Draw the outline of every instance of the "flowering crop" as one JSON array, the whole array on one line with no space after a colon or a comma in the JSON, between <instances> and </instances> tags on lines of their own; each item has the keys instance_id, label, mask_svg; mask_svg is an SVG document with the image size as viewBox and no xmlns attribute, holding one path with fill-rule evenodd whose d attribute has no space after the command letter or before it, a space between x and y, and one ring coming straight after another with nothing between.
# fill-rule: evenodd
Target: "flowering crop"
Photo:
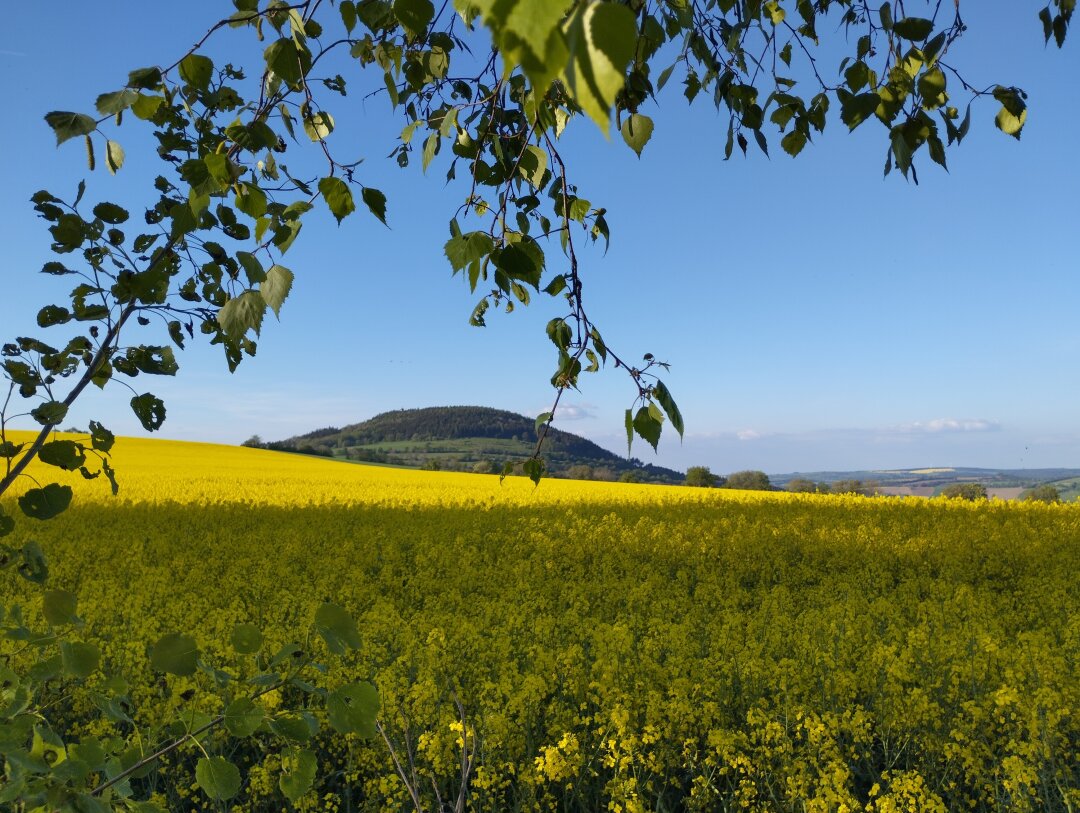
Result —
<instances>
[{"instance_id":1,"label":"flowering crop","mask_svg":"<svg viewBox=\"0 0 1080 813\"><path fill-rule=\"evenodd\" d=\"M372 680L379 686L386 730L433 796L455 797L465 741L477 748L468 799L471 810L758 810L763 811L1076 810L1080 802L1080 512L1074 506L778 494L544 480L537 489L524 479L361 466L260 450L121 438L113 455L122 486L118 498L74 475L75 507L50 523L21 523L17 533L36 539L50 557L51 581L77 593L87 635L101 642L105 660L124 675L133 714L145 723L215 713L207 674L155 680L146 657L146 644L175 628L192 632L209 661L241 672L245 665L228 643L237 623L257 625L272 650L330 600L351 610L363 636L341 680ZM410 801L384 747L333 733L326 725L314 741L325 769L300 809L402 810ZM276 791L283 758L251 748L233 756L246 770L238 810L281 809ZM76 725L90 706L118 689L92 686L71 694L65 712ZM179 807L190 783L178 782L168 802ZM467 712L463 725L453 705L455 696ZM272 692L259 700L271 707L282 698Z\"/></svg>"}]
</instances>

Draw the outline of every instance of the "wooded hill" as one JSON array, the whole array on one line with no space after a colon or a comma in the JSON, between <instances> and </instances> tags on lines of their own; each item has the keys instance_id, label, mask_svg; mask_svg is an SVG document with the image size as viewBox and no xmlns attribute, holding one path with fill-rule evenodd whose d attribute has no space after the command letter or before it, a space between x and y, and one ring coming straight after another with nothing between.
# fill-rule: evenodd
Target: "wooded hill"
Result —
<instances>
[{"instance_id":1,"label":"wooded hill","mask_svg":"<svg viewBox=\"0 0 1080 813\"><path fill-rule=\"evenodd\" d=\"M534 419L508 411L476 406L456 406L399 410L383 413L363 422L339 428L329 427L267 445L271 448L312 453L359 461L463 471L500 471L506 462L519 463L533 454L537 438ZM550 475L588 479L629 479L642 482L682 483L684 473L617 455L581 436L553 428L549 432L542 452Z\"/></svg>"}]
</instances>

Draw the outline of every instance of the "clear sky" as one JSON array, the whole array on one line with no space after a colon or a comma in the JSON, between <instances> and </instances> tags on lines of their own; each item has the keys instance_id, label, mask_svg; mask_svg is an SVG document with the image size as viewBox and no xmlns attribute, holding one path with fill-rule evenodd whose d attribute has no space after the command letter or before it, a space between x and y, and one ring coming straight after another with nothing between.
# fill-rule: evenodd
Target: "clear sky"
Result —
<instances>
[{"instance_id":1,"label":"clear sky","mask_svg":"<svg viewBox=\"0 0 1080 813\"><path fill-rule=\"evenodd\" d=\"M649 110L658 126L641 159L582 119L565 139L564 151L583 196L608 209L612 248L584 253L589 313L625 358L651 352L674 365L665 378L686 416L687 437L667 436L657 457L640 441L633 455L677 468L703 463L719 473L753 467L772 472L936 466L1080 467L1080 289L1077 284L1080 171L1073 157L1080 118L1075 87L1080 48L1044 48L1037 3L989 0L962 5L969 32L950 56L974 85L1016 84L1029 92L1030 116L1019 143L994 129L995 102L975 103L970 136L949 155L949 174L922 160L919 186L883 174L886 134L875 121L850 136L834 112L826 131L794 161L779 150L721 161L727 121L703 98L689 108L674 77ZM492 315L485 330L467 326L474 299L441 255L449 218L468 190L443 181L447 164L436 161L427 177L385 159L403 122L392 117L385 96L364 100L358 87L329 108L338 120L334 147L366 158L359 177L389 194L389 229L359 212L337 227L328 213L310 219L284 262L297 276L279 323L267 321L257 355L230 375L217 349L197 345L179 355L180 375L141 383L167 401L166 437L237 443L255 433L272 440L320 427L357 422L387 409L475 403L536 415L550 406L554 352L543 331L556 303L543 296L511 315ZM53 109L91 111L97 94L119 88L131 68L173 60L232 6L207 0L179 6L119 1L108 3L17 4L10 9L0 63L8 85L0 147L5 163L0 199L3 289L0 310L2 340L34 331L37 308L65 297L69 282L36 273L50 256L48 234L27 200L40 187L61 194L86 173L92 198L107 197L139 211L146 203L141 178L155 169L133 125L118 131L129 158L119 176L87 172L78 141L57 148L42 115ZM622 414L633 394L621 372L582 377L582 392L567 394L558 425L625 453ZM126 405L131 393L118 387L85 395L70 421L100 420L118 432L143 434Z\"/></svg>"}]
</instances>

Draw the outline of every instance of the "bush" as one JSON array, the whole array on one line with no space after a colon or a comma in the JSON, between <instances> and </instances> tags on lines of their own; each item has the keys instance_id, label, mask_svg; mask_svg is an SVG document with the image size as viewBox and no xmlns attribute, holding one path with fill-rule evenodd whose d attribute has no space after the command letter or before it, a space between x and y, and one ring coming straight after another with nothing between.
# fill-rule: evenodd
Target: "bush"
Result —
<instances>
[{"instance_id":1,"label":"bush","mask_svg":"<svg viewBox=\"0 0 1080 813\"><path fill-rule=\"evenodd\" d=\"M728 476L725 487L732 489L749 490L760 490L769 491L774 489L768 477L764 472L756 470L747 470L736 472Z\"/></svg>"},{"instance_id":2,"label":"bush","mask_svg":"<svg viewBox=\"0 0 1080 813\"><path fill-rule=\"evenodd\" d=\"M692 466L687 469L684 484L688 486L710 488L719 486L723 484L723 479L717 475L712 473L708 466Z\"/></svg>"},{"instance_id":3,"label":"bush","mask_svg":"<svg viewBox=\"0 0 1080 813\"><path fill-rule=\"evenodd\" d=\"M969 483L957 483L947 486L941 491L940 496L951 499L960 499L973 501L981 499L986 499L988 495L986 487L980 483L971 482Z\"/></svg>"},{"instance_id":4,"label":"bush","mask_svg":"<svg viewBox=\"0 0 1080 813\"><path fill-rule=\"evenodd\" d=\"M1038 501L1048 503L1061 503L1060 491L1054 486L1049 484L1044 484L1035 487L1027 492L1023 497L1023 501Z\"/></svg>"}]
</instances>

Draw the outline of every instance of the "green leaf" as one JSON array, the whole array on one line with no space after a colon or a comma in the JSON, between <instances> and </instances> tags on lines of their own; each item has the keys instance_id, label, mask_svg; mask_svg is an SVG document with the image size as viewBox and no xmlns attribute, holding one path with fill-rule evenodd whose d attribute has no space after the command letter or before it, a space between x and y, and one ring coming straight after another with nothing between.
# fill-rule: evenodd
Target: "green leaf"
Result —
<instances>
[{"instance_id":1,"label":"green leaf","mask_svg":"<svg viewBox=\"0 0 1080 813\"><path fill-rule=\"evenodd\" d=\"M651 138L653 131L653 122L650 117L635 113L624 120L620 130L626 144L640 157L642 150Z\"/></svg>"},{"instance_id":2,"label":"green leaf","mask_svg":"<svg viewBox=\"0 0 1080 813\"><path fill-rule=\"evenodd\" d=\"M279 712L269 720L269 726L274 733L288 740L296 742L308 742L317 731L318 725L314 718L307 713L285 712Z\"/></svg>"},{"instance_id":3,"label":"green leaf","mask_svg":"<svg viewBox=\"0 0 1080 813\"><path fill-rule=\"evenodd\" d=\"M545 412L536 417L534 427L534 431L538 437L540 434L540 430L543 425L549 423L553 417L553 412Z\"/></svg>"},{"instance_id":4,"label":"green leaf","mask_svg":"<svg viewBox=\"0 0 1080 813\"><path fill-rule=\"evenodd\" d=\"M569 52L559 27L569 3L565 0L548 0L544 2L495 3L485 2L481 10L487 23L497 35L497 42L507 63L519 63L535 88L547 88L566 64Z\"/></svg>"},{"instance_id":5,"label":"green leaf","mask_svg":"<svg viewBox=\"0 0 1080 813\"><path fill-rule=\"evenodd\" d=\"M807 142L807 136L797 130L793 130L786 135L781 141L781 146L787 153L793 157L797 156L805 146Z\"/></svg>"},{"instance_id":6,"label":"green leaf","mask_svg":"<svg viewBox=\"0 0 1080 813\"><path fill-rule=\"evenodd\" d=\"M386 197L380 190L369 187L362 187L362 199L372 213L385 225L387 225L386 216L386 209L387 201Z\"/></svg>"},{"instance_id":7,"label":"green leaf","mask_svg":"<svg viewBox=\"0 0 1080 813\"><path fill-rule=\"evenodd\" d=\"M132 88L149 90L154 89L160 85L162 80L162 76L159 68L155 67L149 67L134 70L129 73L127 86Z\"/></svg>"},{"instance_id":8,"label":"green leaf","mask_svg":"<svg viewBox=\"0 0 1080 813\"><path fill-rule=\"evenodd\" d=\"M265 303L273 311L275 316L279 318L280 307L290 292L295 277L289 269L279 265L273 265L266 273L266 278L260 285L260 293Z\"/></svg>"},{"instance_id":9,"label":"green leaf","mask_svg":"<svg viewBox=\"0 0 1080 813\"><path fill-rule=\"evenodd\" d=\"M317 762L315 754L310 750L291 747L283 751L281 757L282 774L279 779L279 786L283 793L291 802L295 803L310 790L313 786L317 770Z\"/></svg>"},{"instance_id":10,"label":"green leaf","mask_svg":"<svg viewBox=\"0 0 1080 813\"><path fill-rule=\"evenodd\" d=\"M323 603L316 612L315 619L315 628L319 635L323 638L330 650L336 654L343 655L347 648L357 649L361 644L361 639L354 619L343 607L330 603Z\"/></svg>"},{"instance_id":11,"label":"green leaf","mask_svg":"<svg viewBox=\"0 0 1080 813\"><path fill-rule=\"evenodd\" d=\"M852 95L841 89L836 94L841 102L841 120L849 126L849 130L853 130L873 115L881 102L878 93L873 91L856 95Z\"/></svg>"},{"instance_id":12,"label":"green leaf","mask_svg":"<svg viewBox=\"0 0 1080 813\"><path fill-rule=\"evenodd\" d=\"M55 517L67 509L72 499L72 490L70 486L52 483L40 488L30 489L18 498L18 504L25 515L40 520L47 520Z\"/></svg>"},{"instance_id":13,"label":"green leaf","mask_svg":"<svg viewBox=\"0 0 1080 813\"><path fill-rule=\"evenodd\" d=\"M933 30L933 22L929 19L913 17L907 17L898 21L893 24L893 30L898 36L911 41L921 42L927 38Z\"/></svg>"},{"instance_id":14,"label":"green leaf","mask_svg":"<svg viewBox=\"0 0 1080 813\"><path fill-rule=\"evenodd\" d=\"M145 393L132 398L130 402L133 411L140 422L147 431L156 431L164 422L166 415L165 404L158 398L149 393Z\"/></svg>"},{"instance_id":15,"label":"green leaf","mask_svg":"<svg viewBox=\"0 0 1080 813\"><path fill-rule=\"evenodd\" d=\"M118 142L111 140L107 140L106 145L106 164L108 169L111 174L116 174L123 165L125 158L125 153L121 146Z\"/></svg>"},{"instance_id":16,"label":"green leaf","mask_svg":"<svg viewBox=\"0 0 1080 813\"><path fill-rule=\"evenodd\" d=\"M663 409L672 425L682 438L684 431L684 425L681 413L665 384L662 381L658 380L653 386L653 396Z\"/></svg>"},{"instance_id":17,"label":"green leaf","mask_svg":"<svg viewBox=\"0 0 1080 813\"><path fill-rule=\"evenodd\" d=\"M231 636L231 642L235 651L241 654L256 654L262 646L263 636L258 627L249 623L239 623L234 626Z\"/></svg>"},{"instance_id":18,"label":"green leaf","mask_svg":"<svg viewBox=\"0 0 1080 813\"><path fill-rule=\"evenodd\" d=\"M2 505L0 507L0 538L8 535L15 529L15 522L13 518L8 516ZM12 549L0 545L0 568L5 566L12 560L5 561L6 557L4 553L5 550L10 552Z\"/></svg>"},{"instance_id":19,"label":"green leaf","mask_svg":"<svg viewBox=\"0 0 1080 813\"><path fill-rule=\"evenodd\" d=\"M311 55L307 48L300 48L291 38L282 38L271 44L264 52L264 59L270 70L295 90L301 86L303 79L311 68Z\"/></svg>"},{"instance_id":20,"label":"green leaf","mask_svg":"<svg viewBox=\"0 0 1080 813\"><path fill-rule=\"evenodd\" d=\"M434 17L435 9L431 0L395 0L393 7L394 14L398 19L410 37L414 39L422 35Z\"/></svg>"},{"instance_id":21,"label":"green leaf","mask_svg":"<svg viewBox=\"0 0 1080 813\"><path fill-rule=\"evenodd\" d=\"M890 2L884 2L879 10L879 16L882 28L887 32L891 31L893 27L893 18Z\"/></svg>"},{"instance_id":22,"label":"green leaf","mask_svg":"<svg viewBox=\"0 0 1080 813\"><path fill-rule=\"evenodd\" d=\"M56 136L58 146L71 138L89 135L96 129L96 122L92 117L82 114L64 111L53 111L45 115L45 121L53 130Z\"/></svg>"},{"instance_id":23,"label":"green leaf","mask_svg":"<svg viewBox=\"0 0 1080 813\"><path fill-rule=\"evenodd\" d=\"M540 189L548 164L548 156L546 151L536 145L528 145L522 154L518 166L518 172L533 186Z\"/></svg>"},{"instance_id":24,"label":"green leaf","mask_svg":"<svg viewBox=\"0 0 1080 813\"><path fill-rule=\"evenodd\" d=\"M94 216L111 225L118 225L126 222L129 218L129 212L120 206L107 202L103 202L96 205L93 210Z\"/></svg>"},{"instance_id":25,"label":"green leaf","mask_svg":"<svg viewBox=\"0 0 1080 813\"><path fill-rule=\"evenodd\" d=\"M266 279L266 273L262 266L261 262L251 253L242 251L236 252L236 258L244 270L247 278L250 285L254 285L259 283Z\"/></svg>"},{"instance_id":26,"label":"green leaf","mask_svg":"<svg viewBox=\"0 0 1080 813\"><path fill-rule=\"evenodd\" d=\"M67 590L56 589L45 591L42 608L45 619L51 626L64 626L74 624L78 619L76 614L77 608L77 598L75 594Z\"/></svg>"},{"instance_id":27,"label":"green leaf","mask_svg":"<svg viewBox=\"0 0 1080 813\"><path fill-rule=\"evenodd\" d=\"M565 319L561 318L556 318L549 321L546 327L546 331L549 338L558 349L565 351L569 346L573 337L572 329Z\"/></svg>"},{"instance_id":28,"label":"green leaf","mask_svg":"<svg viewBox=\"0 0 1080 813\"><path fill-rule=\"evenodd\" d=\"M94 449L99 452L108 453L111 449L115 441L115 435L98 422L91 420L89 424L91 439L91 444Z\"/></svg>"},{"instance_id":29,"label":"green leaf","mask_svg":"<svg viewBox=\"0 0 1080 813\"><path fill-rule=\"evenodd\" d=\"M771 23L775 26L783 22L786 16L786 12L779 4L776 0L769 0L764 5L764 9L769 16Z\"/></svg>"},{"instance_id":30,"label":"green leaf","mask_svg":"<svg viewBox=\"0 0 1080 813\"><path fill-rule=\"evenodd\" d=\"M259 335L267 303L259 291L247 290L225 303L220 309L217 315L217 321L225 334L236 341L243 338L249 330L254 330L255 334Z\"/></svg>"},{"instance_id":31,"label":"green leaf","mask_svg":"<svg viewBox=\"0 0 1080 813\"><path fill-rule=\"evenodd\" d=\"M427 168L435 156L439 142L439 138L437 133L431 133L425 141L422 154L422 171L426 172Z\"/></svg>"},{"instance_id":32,"label":"green leaf","mask_svg":"<svg viewBox=\"0 0 1080 813\"><path fill-rule=\"evenodd\" d=\"M99 95L96 101L97 112L103 116L112 115L121 112L131 106L138 99L138 93L130 88L118 91Z\"/></svg>"},{"instance_id":33,"label":"green leaf","mask_svg":"<svg viewBox=\"0 0 1080 813\"><path fill-rule=\"evenodd\" d=\"M17 569L20 577L37 584L43 584L47 579L49 572L43 552L37 543L32 541L26 543L21 550L22 560Z\"/></svg>"},{"instance_id":34,"label":"green leaf","mask_svg":"<svg viewBox=\"0 0 1080 813\"><path fill-rule=\"evenodd\" d=\"M335 125L333 117L328 113L323 111L315 112L305 110L302 118L305 131L311 140L314 142L325 140L334 129Z\"/></svg>"},{"instance_id":35,"label":"green leaf","mask_svg":"<svg viewBox=\"0 0 1080 813\"><path fill-rule=\"evenodd\" d=\"M154 670L180 676L190 676L196 672L200 652L194 638L180 633L169 633L159 639L151 649L150 657L151 665Z\"/></svg>"},{"instance_id":36,"label":"green leaf","mask_svg":"<svg viewBox=\"0 0 1080 813\"><path fill-rule=\"evenodd\" d=\"M535 485L538 485L543 476L545 469L545 463L543 458L530 458L523 463L523 468L524 472Z\"/></svg>"},{"instance_id":37,"label":"green leaf","mask_svg":"<svg viewBox=\"0 0 1080 813\"><path fill-rule=\"evenodd\" d=\"M642 406L633 418L633 427L636 433L650 444L656 452L662 429L662 425L650 412L649 408Z\"/></svg>"},{"instance_id":38,"label":"green leaf","mask_svg":"<svg viewBox=\"0 0 1080 813\"><path fill-rule=\"evenodd\" d=\"M68 471L75 471L86 463L86 455L81 444L70 440L57 440L45 443L39 451L38 456L43 463L61 468Z\"/></svg>"},{"instance_id":39,"label":"green leaf","mask_svg":"<svg viewBox=\"0 0 1080 813\"><path fill-rule=\"evenodd\" d=\"M239 792L241 781L240 773L237 767L223 757L217 756L200 758L197 763L195 772L197 785L212 799L223 800L231 798Z\"/></svg>"},{"instance_id":40,"label":"green leaf","mask_svg":"<svg viewBox=\"0 0 1080 813\"><path fill-rule=\"evenodd\" d=\"M345 685L330 692L327 698L327 714L330 725L338 732L344 734L354 734L366 738L374 737L376 733L375 723L380 707L380 698L374 686L366 682L359 682Z\"/></svg>"},{"instance_id":41,"label":"green leaf","mask_svg":"<svg viewBox=\"0 0 1080 813\"><path fill-rule=\"evenodd\" d=\"M1001 131L1018 139L1019 140L1022 128L1026 122L1027 114L1027 109L1022 110L1018 116L1010 112L1004 105L999 111L995 119L995 124Z\"/></svg>"},{"instance_id":42,"label":"green leaf","mask_svg":"<svg viewBox=\"0 0 1080 813\"><path fill-rule=\"evenodd\" d=\"M248 183L244 183L239 185L237 194L234 201L237 209L253 218L263 217L267 210L267 196L258 186Z\"/></svg>"},{"instance_id":43,"label":"green leaf","mask_svg":"<svg viewBox=\"0 0 1080 813\"><path fill-rule=\"evenodd\" d=\"M246 737L255 733L263 723L266 715L264 709L249 698L243 697L231 702L226 708L224 714L224 724L229 733L236 737Z\"/></svg>"},{"instance_id":44,"label":"green leaf","mask_svg":"<svg viewBox=\"0 0 1080 813\"><path fill-rule=\"evenodd\" d=\"M43 328L66 323L71 320L72 314L65 308L54 305L47 305L40 310L37 316L37 322L39 326Z\"/></svg>"},{"instance_id":45,"label":"green leaf","mask_svg":"<svg viewBox=\"0 0 1080 813\"><path fill-rule=\"evenodd\" d=\"M356 210L351 190L347 184L339 178L328 175L320 180L318 186L321 195L339 224L347 216Z\"/></svg>"},{"instance_id":46,"label":"green leaf","mask_svg":"<svg viewBox=\"0 0 1080 813\"><path fill-rule=\"evenodd\" d=\"M213 63L210 58L197 54L189 54L179 63L179 75L189 85L201 90L207 89L213 76Z\"/></svg>"},{"instance_id":47,"label":"green leaf","mask_svg":"<svg viewBox=\"0 0 1080 813\"><path fill-rule=\"evenodd\" d=\"M132 111L136 117L142 120L150 120L155 116L158 110L164 102L164 97L154 94L139 94L138 98L132 105Z\"/></svg>"},{"instance_id":48,"label":"green leaf","mask_svg":"<svg viewBox=\"0 0 1080 813\"><path fill-rule=\"evenodd\" d=\"M95 645L82 642L71 642L63 641L60 646L64 673L77 679L86 679L99 667L101 656L100 650Z\"/></svg>"},{"instance_id":49,"label":"green leaf","mask_svg":"<svg viewBox=\"0 0 1080 813\"><path fill-rule=\"evenodd\" d=\"M634 14L628 7L618 3L597 1L580 5L563 24L563 32L571 55L564 72L564 78L574 98L588 116L607 134L610 126L610 110L616 96L625 85L625 71L638 41Z\"/></svg>"}]
</instances>

